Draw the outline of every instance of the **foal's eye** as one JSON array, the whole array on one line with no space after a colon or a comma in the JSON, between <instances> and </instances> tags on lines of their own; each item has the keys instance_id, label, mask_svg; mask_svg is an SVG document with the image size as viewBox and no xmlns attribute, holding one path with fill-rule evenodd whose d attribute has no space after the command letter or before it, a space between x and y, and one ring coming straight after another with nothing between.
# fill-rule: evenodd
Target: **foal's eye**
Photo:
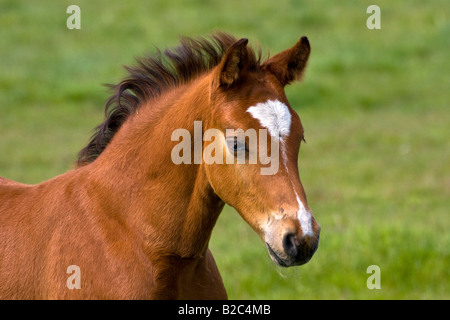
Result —
<instances>
[{"instance_id":1,"label":"foal's eye","mask_svg":"<svg viewBox=\"0 0 450 320\"><path fill-rule=\"evenodd\" d=\"M226 142L229 149L234 152L241 151L248 151L246 146L245 143L245 142L240 141L237 137L233 136L231 137L227 137Z\"/></svg>"}]
</instances>

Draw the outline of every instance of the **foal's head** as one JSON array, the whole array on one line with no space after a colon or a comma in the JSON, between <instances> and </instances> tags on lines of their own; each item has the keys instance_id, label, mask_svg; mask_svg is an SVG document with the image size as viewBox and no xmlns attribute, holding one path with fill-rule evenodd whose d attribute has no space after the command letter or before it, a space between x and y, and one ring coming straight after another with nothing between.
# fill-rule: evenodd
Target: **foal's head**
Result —
<instances>
[{"instance_id":1,"label":"foal's head","mask_svg":"<svg viewBox=\"0 0 450 320\"><path fill-rule=\"evenodd\" d=\"M97 129L90 142L79 154L78 164L82 166L94 162L107 147L124 122L138 112L140 107L154 105L148 102L162 95L166 90L185 84L202 75L193 92L198 95L201 90L201 98L189 96L197 109L195 116L202 114L202 130L218 132L211 139L204 138L203 153L204 165L208 182L221 199L236 209L265 242L271 258L282 267L304 264L311 258L318 246L320 229L308 206L304 190L299 177L297 162L300 144L304 137L304 132L300 119L287 100L284 89L287 84L301 78L310 53L310 46L306 37L302 37L292 48L284 51L261 63L252 49L247 47L247 39L238 40L226 34L213 35L213 41L184 38L180 47L140 60L137 67L127 68L130 76L112 88L114 93L108 101L105 110L107 118ZM222 157L222 161L211 161L205 158L205 150L220 151L210 157L216 160ZM203 107L209 109L197 111Z\"/></svg>"},{"instance_id":2,"label":"foal's head","mask_svg":"<svg viewBox=\"0 0 450 320\"><path fill-rule=\"evenodd\" d=\"M291 82L301 78L310 53L310 47L307 37L302 37L293 47L274 56L263 63L255 62L252 50L247 47L247 39L238 40L228 48L221 61L212 71L211 90L212 118L207 127L219 129L222 134L220 138L223 150L223 164L212 163L205 166L210 184L221 199L236 209L239 213L260 236L265 243L271 258L279 265L285 267L304 264L310 260L318 246L320 228L313 216L307 202L305 192L299 177L297 161L300 145L304 137L304 130L299 117L289 104L283 88ZM256 132L257 140L252 136L250 132ZM229 163L235 157L234 165Z\"/></svg>"}]
</instances>

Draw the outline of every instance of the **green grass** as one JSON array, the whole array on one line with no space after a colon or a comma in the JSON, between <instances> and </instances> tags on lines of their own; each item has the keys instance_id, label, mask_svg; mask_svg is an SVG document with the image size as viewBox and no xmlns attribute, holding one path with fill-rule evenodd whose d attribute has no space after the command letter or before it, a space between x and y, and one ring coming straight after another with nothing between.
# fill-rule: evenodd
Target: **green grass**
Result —
<instances>
[{"instance_id":1,"label":"green grass","mask_svg":"<svg viewBox=\"0 0 450 320\"><path fill-rule=\"evenodd\" d=\"M450 299L450 217L450 143L449 80L450 24L446 15L450 8L449 1L376 1L381 9L381 30L367 30L366 25L368 1L211 1L77 1L82 15L81 30L67 30L65 9L74 1L15 1L1 0L0 5L0 176L27 183L37 183L62 173L71 168L77 152L86 144L92 128L102 120L103 106L108 94L102 83L117 83L124 74L120 66L132 64L135 57L154 50L154 45L162 48L176 45L179 35L195 36L208 34L215 30L225 30L260 44L265 52L275 53L291 46L303 35L307 35L312 45L312 54L304 82L287 88L288 98L299 114L305 127L307 143L302 146L299 163L302 181L308 196L308 201L322 229L319 250L309 263L299 268L281 269L273 265L260 239L232 208L226 207L213 233L211 246L231 298L266 299ZM381 290L368 290L366 268L374 264L381 267Z\"/></svg>"}]
</instances>

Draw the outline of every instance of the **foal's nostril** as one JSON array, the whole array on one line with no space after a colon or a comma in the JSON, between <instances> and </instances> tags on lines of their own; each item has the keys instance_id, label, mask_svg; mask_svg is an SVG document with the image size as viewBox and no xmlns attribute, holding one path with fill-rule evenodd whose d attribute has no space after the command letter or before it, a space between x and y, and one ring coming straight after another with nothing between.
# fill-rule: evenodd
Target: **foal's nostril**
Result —
<instances>
[{"instance_id":1,"label":"foal's nostril","mask_svg":"<svg viewBox=\"0 0 450 320\"><path fill-rule=\"evenodd\" d=\"M294 234L289 233L284 236L283 241L283 248L286 253L291 257L294 258L296 257L298 253L298 249L297 248L299 247L300 243L298 239L295 234Z\"/></svg>"}]
</instances>

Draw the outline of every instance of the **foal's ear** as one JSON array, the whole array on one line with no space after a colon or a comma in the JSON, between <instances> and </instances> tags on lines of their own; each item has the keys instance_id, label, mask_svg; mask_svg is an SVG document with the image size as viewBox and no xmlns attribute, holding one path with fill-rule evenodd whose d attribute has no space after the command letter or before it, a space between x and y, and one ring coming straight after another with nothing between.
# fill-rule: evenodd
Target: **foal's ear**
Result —
<instances>
[{"instance_id":1,"label":"foal's ear","mask_svg":"<svg viewBox=\"0 0 450 320\"><path fill-rule=\"evenodd\" d=\"M280 83L284 86L295 80L300 80L305 69L311 50L307 37L303 36L293 47L277 54L263 63L263 69L267 70L276 76Z\"/></svg>"},{"instance_id":2,"label":"foal's ear","mask_svg":"<svg viewBox=\"0 0 450 320\"><path fill-rule=\"evenodd\" d=\"M242 38L236 42L228 48L220 63L218 67L218 73L215 78L216 85L217 87L221 86L228 87L232 86L238 79L241 71L243 67L244 67L248 57L248 52L246 47L248 43L248 39Z\"/></svg>"}]
</instances>

